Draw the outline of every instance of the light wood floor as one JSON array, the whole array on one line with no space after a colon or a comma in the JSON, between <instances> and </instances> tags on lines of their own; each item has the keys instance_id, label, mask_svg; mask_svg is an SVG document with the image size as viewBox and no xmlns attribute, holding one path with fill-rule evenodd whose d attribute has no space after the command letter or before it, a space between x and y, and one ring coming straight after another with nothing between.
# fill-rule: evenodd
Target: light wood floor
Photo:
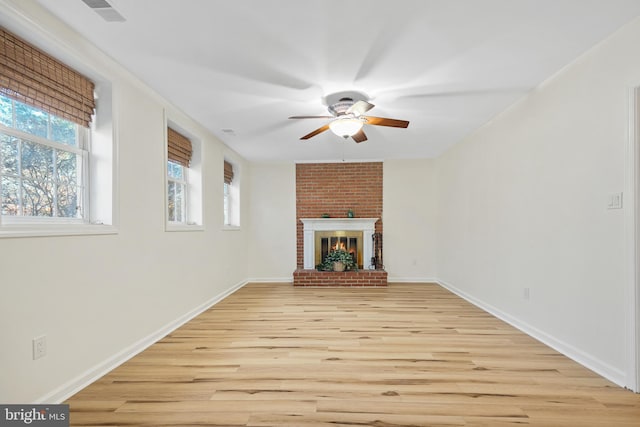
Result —
<instances>
[{"instance_id":1,"label":"light wood floor","mask_svg":"<svg viewBox=\"0 0 640 427\"><path fill-rule=\"evenodd\" d=\"M387 288L370 289L330 288L295 288L290 284L249 284L195 319L69 399L72 425L277 426L493 426L516 425L557 426L640 426L640 395L624 390L434 284L392 284Z\"/></svg>"}]
</instances>

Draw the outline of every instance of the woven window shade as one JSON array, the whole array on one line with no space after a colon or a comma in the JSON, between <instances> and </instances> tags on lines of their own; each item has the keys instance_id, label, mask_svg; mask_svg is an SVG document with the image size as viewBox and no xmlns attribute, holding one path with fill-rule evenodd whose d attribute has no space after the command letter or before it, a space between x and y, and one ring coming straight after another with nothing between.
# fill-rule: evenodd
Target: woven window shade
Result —
<instances>
[{"instance_id":1,"label":"woven window shade","mask_svg":"<svg viewBox=\"0 0 640 427\"><path fill-rule=\"evenodd\" d=\"M192 156L192 145L190 140L183 135L169 127L168 130L168 159L183 166L188 167Z\"/></svg>"},{"instance_id":2,"label":"woven window shade","mask_svg":"<svg viewBox=\"0 0 640 427\"><path fill-rule=\"evenodd\" d=\"M0 93L15 100L48 112L54 115L76 123L84 127L88 127L95 108L94 91L94 83L59 61L0 27Z\"/></svg>"},{"instance_id":3,"label":"woven window shade","mask_svg":"<svg viewBox=\"0 0 640 427\"><path fill-rule=\"evenodd\" d=\"M231 184L234 176L233 166L230 162L224 161L224 183L229 184Z\"/></svg>"}]
</instances>

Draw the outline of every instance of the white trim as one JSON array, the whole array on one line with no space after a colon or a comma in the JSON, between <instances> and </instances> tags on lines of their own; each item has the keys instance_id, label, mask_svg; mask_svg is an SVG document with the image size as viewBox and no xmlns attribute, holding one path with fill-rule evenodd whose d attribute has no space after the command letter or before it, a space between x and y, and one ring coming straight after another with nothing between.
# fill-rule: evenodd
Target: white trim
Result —
<instances>
[{"instance_id":1,"label":"white trim","mask_svg":"<svg viewBox=\"0 0 640 427\"><path fill-rule=\"evenodd\" d=\"M635 384L631 384L633 392L640 393L640 259L639 261L640 253L640 132L638 132L634 141L634 178L633 204L629 206L633 208L632 221L634 229L633 237L633 250L630 256L632 269L631 286L635 293L634 309L632 312L635 318L633 339L632 344L635 344L632 348L635 363L630 373L634 373ZM640 128L640 111L637 111L638 125Z\"/></svg>"},{"instance_id":2,"label":"white trim","mask_svg":"<svg viewBox=\"0 0 640 427\"><path fill-rule=\"evenodd\" d=\"M438 278L429 277L431 278L419 277L408 277L388 276L388 281L387 279L388 284L397 283L405 283L428 284L439 284Z\"/></svg>"},{"instance_id":3,"label":"white trim","mask_svg":"<svg viewBox=\"0 0 640 427\"><path fill-rule=\"evenodd\" d=\"M29 225L3 225L0 228L0 238L37 237L64 236L91 235L101 235L118 234L118 228L110 225L78 224L33 224Z\"/></svg>"},{"instance_id":4,"label":"white trim","mask_svg":"<svg viewBox=\"0 0 640 427\"><path fill-rule=\"evenodd\" d=\"M7 215L1 217L2 221L2 226L27 227L27 228L42 227L69 225L86 225L87 223L82 218L68 217L48 217L40 216L18 215Z\"/></svg>"},{"instance_id":5,"label":"white trim","mask_svg":"<svg viewBox=\"0 0 640 427\"><path fill-rule=\"evenodd\" d=\"M640 87L635 87L630 90L629 101L629 132L626 156L624 192L624 224L625 246L625 292L626 302L625 306L626 346L627 361L626 365L627 375L625 386L636 392L640 392L640 274L638 262L638 246L640 239L640 219L638 203L640 199L640 157Z\"/></svg>"},{"instance_id":6,"label":"white trim","mask_svg":"<svg viewBox=\"0 0 640 427\"><path fill-rule=\"evenodd\" d=\"M100 363L87 371L50 392L35 400L33 404L44 403L61 403L70 397L128 360L135 356L167 335L213 306L247 284L247 280L240 282L223 292L217 295L171 322L150 335L141 339Z\"/></svg>"},{"instance_id":7,"label":"white trim","mask_svg":"<svg viewBox=\"0 0 640 427\"><path fill-rule=\"evenodd\" d=\"M165 229L166 232L182 232L201 231L205 231L205 226L198 224L192 224L174 223L170 222L166 224Z\"/></svg>"},{"instance_id":8,"label":"white trim","mask_svg":"<svg viewBox=\"0 0 640 427\"><path fill-rule=\"evenodd\" d=\"M625 372L597 359L565 342L561 341L550 335L478 299L450 284L438 279L438 284L474 305L532 337L538 340L587 368L617 384L617 385L624 386L626 378Z\"/></svg>"},{"instance_id":9,"label":"white trim","mask_svg":"<svg viewBox=\"0 0 640 427\"><path fill-rule=\"evenodd\" d=\"M119 134L120 113L118 99L119 95L117 83L111 82L110 90L111 110L111 140L112 144L111 149L111 203L111 214L110 223L114 226L119 226L120 214L120 193L119 189L120 179L120 132ZM95 207L95 199L90 199L92 212ZM91 149L94 154L94 146L92 145ZM91 143L94 143L93 138Z\"/></svg>"},{"instance_id":10,"label":"white trim","mask_svg":"<svg viewBox=\"0 0 640 427\"><path fill-rule=\"evenodd\" d=\"M317 231L352 230L358 230L374 228L375 224L380 218L303 218L299 220L304 224L306 229Z\"/></svg>"}]
</instances>

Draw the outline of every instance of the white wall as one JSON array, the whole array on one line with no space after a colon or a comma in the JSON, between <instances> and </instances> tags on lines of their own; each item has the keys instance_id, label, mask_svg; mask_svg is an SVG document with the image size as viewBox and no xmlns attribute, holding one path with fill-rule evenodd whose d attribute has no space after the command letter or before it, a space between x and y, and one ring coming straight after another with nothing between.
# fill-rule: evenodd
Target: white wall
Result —
<instances>
[{"instance_id":1,"label":"white wall","mask_svg":"<svg viewBox=\"0 0 640 427\"><path fill-rule=\"evenodd\" d=\"M390 160L384 162L383 181L384 263L391 281L433 281L436 277L435 265L436 235L435 225L436 201L435 161L428 159L414 160ZM295 189L295 163L271 163L255 164L251 166L251 205L250 209L251 239L249 244L250 280L269 281L291 281L296 266Z\"/></svg>"},{"instance_id":2,"label":"white wall","mask_svg":"<svg viewBox=\"0 0 640 427\"><path fill-rule=\"evenodd\" d=\"M254 163L251 167L250 179L252 188L250 205L250 230L251 240L249 246L249 276L251 280L266 281L292 281L292 276L296 266L296 210L295 163L272 163L258 164Z\"/></svg>"},{"instance_id":3,"label":"white wall","mask_svg":"<svg viewBox=\"0 0 640 427\"><path fill-rule=\"evenodd\" d=\"M640 21L636 20L548 81L531 95L505 112L438 159L438 277L447 285L515 323L569 355L620 384L625 384L627 356L625 345L625 260L624 210L607 210L607 195L624 190L628 120L628 99L630 88L640 82L640 57L635 53L640 35ZM530 300L524 298L524 288L530 289Z\"/></svg>"},{"instance_id":4,"label":"white wall","mask_svg":"<svg viewBox=\"0 0 640 427\"><path fill-rule=\"evenodd\" d=\"M383 165L383 262L388 273L390 282L408 281L415 282L434 281L436 277L436 231L435 226L436 204L436 174L435 161L431 159L421 159L417 160L386 160Z\"/></svg>"},{"instance_id":5,"label":"white wall","mask_svg":"<svg viewBox=\"0 0 640 427\"><path fill-rule=\"evenodd\" d=\"M42 400L55 401L129 352L142 348L148 338L157 338L159 332L171 327L243 282L248 276L246 257L248 246L248 203L241 203L243 218L247 225L236 231L222 231L222 173L224 156L234 157L245 173L250 174L250 167L213 137L100 54L91 49L80 39L47 14L37 11L31 4L28 16L32 23L15 15L13 24L20 22L27 30L53 37L82 51L82 56L94 62L89 65L113 80L118 142L118 195L116 202L119 214L118 233L114 235L65 237L0 238L0 403L24 403ZM163 135L165 109L172 120L189 130L203 143L204 231L182 232L165 232L164 213L164 149ZM44 358L32 360L31 339L46 334L48 350ZM251 186L243 184L243 199L248 200Z\"/></svg>"}]
</instances>

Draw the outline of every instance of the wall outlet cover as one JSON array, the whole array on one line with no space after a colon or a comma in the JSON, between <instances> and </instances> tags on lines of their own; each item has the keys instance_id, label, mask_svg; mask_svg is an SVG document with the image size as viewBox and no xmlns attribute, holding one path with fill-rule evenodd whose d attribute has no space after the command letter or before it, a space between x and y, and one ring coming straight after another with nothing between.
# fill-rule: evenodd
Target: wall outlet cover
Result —
<instances>
[{"instance_id":1,"label":"wall outlet cover","mask_svg":"<svg viewBox=\"0 0 640 427\"><path fill-rule=\"evenodd\" d=\"M33 347L33 360L35 360L44 357L46 354L46 336L43 335L35 338L34 337L32 341Z\"/></svg>"}]
</instances>

